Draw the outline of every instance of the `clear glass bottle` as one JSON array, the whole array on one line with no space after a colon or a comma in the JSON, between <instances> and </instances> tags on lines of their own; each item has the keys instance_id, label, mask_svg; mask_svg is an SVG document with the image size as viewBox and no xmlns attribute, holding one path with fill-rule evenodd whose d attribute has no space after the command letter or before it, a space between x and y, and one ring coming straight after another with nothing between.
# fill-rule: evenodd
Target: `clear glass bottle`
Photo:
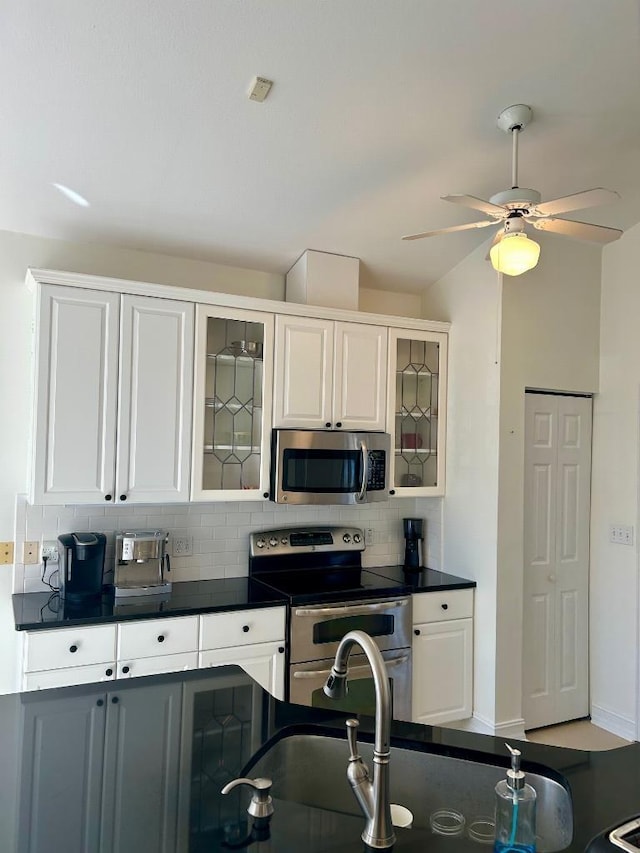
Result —
<instances>
[{"instance_id":1,"label":"clear glass bottle","mask_svg":"<svg viewBox=\"0 0 640 853\"><path fill-rule=\"evenodd\" d=\"M507 772L507 777L496 784L495 838L494 853L534 853L536 846L536 790L525 781L525 774L520 769L521 752L506 744L511 754L512 767Z\"/></svg>"}]
</instances>

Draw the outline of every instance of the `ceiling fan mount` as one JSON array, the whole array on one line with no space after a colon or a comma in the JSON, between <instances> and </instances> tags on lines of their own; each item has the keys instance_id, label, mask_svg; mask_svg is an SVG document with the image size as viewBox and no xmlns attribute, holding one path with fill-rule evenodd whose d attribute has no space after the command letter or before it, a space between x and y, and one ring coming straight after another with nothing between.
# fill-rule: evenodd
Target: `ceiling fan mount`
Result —
<instances>
[{"instance_id":1,"label":"ceiling fan mount","mask_svg":"<svg viewBox=\"0 0 640 853\"><path fill-rule=\"evenodd\" d=\"M537 190L518 187L518 149L519 135L533 119L533 113L529 106L522 104L509 106L499 114L497 122L499 128L512 135L512 175L511 188L494 194L488 201L471 195L459 194L441 196L444 200L484 212L488 219L456 226L404 236L402 240L414 240L446 233L500 225L501 229L494 237L491 258L495 268L506 273L506 266L500 266L498 246L505 237L519 232L522 236L520 243L514 240L504 241L510 251L515 251L516 244L523 248L528 243L537 247L535 258L531 265L512 275L522 273L536 264L539 253L539 246L526 237L525 223L539 230L548 231L573 238L606 244L622 236L622 230L608 227L559 218L555 215L611 202L620 198L616 192L602 188L595 188L545 202L541 202L541 195Z\"/></svg>"}]
</instances>

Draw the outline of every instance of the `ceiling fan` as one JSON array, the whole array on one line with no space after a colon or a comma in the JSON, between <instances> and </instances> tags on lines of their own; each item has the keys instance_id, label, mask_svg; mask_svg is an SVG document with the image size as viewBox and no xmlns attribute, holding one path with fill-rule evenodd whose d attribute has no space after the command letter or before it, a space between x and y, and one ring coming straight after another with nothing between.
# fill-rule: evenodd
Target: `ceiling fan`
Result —
<instances>
[{"instance_id":1,"label":"ceiling fan","mask_svg":"<svg viewBox=\"0 0 640 853\"><path fill-rule=\"evenodd\" d=\"M612 202L619 198L618 193L602 188L594 188L550 201L542 202L540 193L533 189L519 188L518 183L518 145L519 135L533 119L530 106L519 104L508 107L500 113L497 124L504 132L512 134L512 187L494 195L487 201L471 195L457 194L442 196L444 200L481 211L491 218L476 222L404 236L402 240L415 240L447 233L499 225L500 229L494 238L489 254L494 268L509 275L518 275L534 267L538 261L541 246L526 235L526 224L542 231L548 231L573 238L606 244L617 239L624 233L618 229L559 218L559 214Z\"/></svg>"}]
</instances>

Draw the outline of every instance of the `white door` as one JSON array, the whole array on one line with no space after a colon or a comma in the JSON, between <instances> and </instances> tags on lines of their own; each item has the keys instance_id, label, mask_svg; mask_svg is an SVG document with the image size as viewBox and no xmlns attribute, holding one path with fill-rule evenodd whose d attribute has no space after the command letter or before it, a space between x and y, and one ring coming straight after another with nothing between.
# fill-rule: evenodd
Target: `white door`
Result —
<instances>
[{"instance_id":1,"label":"white door","mask_svg":"<svg viewBox=\"0 0 640 853\"><path fill-rule=\"evenodd\" d=\"M330 321L294 317L276 316L274 391L274 427L327 428L333 425L332 408L333 354L334 323Z\"/></svg>"},{"instance_id":2,"label":"white door","mask_svg":"<svg viewBox=\"0 0 640 853\"><path fill-rule=\"evenodd\" d=\"M350 430L384 430L386 417L387 344L388 330L384 327L341 322L335 324L335 352L334 363L333 416L334 424Z\"/></svg>"},{"instance_id":3,"label":"white door","mask_svg":"<svg viewBox=\"0 0 640 853\"><path fill-rule=\"evenodd\" d=\"M549 725L585 716L589 713L588 640L589 535L592 404L591 398L526 393L524 529L524 579L523 708L526 729Z\"/></svg>"},{"instance_id":4,"label":"white door","mask_svg":"<svg viewBox=\"0 0 640 853\"><path fill-rule=\"evenodd\" d=\"M118 369L118 346L120 295L71 287L44 285L40 288L36 345L36 390L32 499L36 504L102 503L113 500Z\"/></svg>"},{"instance_id":5,"label":"white door","mask_svg":"<svg viewBox=\"0 0 640 853\"><path fill-rule=\"evenodd\" d=\"M118 444L115 497L117 501L160 502L189 501L189 481L193 388L194 304L157 298L124 295L122 301L120 355L120 388L118 412Z\"/></svg>"}]
</instances>

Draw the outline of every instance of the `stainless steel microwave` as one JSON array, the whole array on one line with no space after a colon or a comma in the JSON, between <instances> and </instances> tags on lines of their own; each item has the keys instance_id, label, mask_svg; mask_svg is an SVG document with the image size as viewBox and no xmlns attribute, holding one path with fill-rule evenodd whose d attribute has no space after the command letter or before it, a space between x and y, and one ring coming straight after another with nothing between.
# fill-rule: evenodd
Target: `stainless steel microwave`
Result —
<instances>
[{"instance_id":1,"label":"stainless steel microwave","mask_svg":"<svg viewBox=\"0 0 640 853\"><path fill-rule=\"evenodd\" d=\"M271 473L271 501L288 504L358 504L388 499L391 441L388 433L374 432L275 429L272 436Z\"/></svg>"}]
</instances>

